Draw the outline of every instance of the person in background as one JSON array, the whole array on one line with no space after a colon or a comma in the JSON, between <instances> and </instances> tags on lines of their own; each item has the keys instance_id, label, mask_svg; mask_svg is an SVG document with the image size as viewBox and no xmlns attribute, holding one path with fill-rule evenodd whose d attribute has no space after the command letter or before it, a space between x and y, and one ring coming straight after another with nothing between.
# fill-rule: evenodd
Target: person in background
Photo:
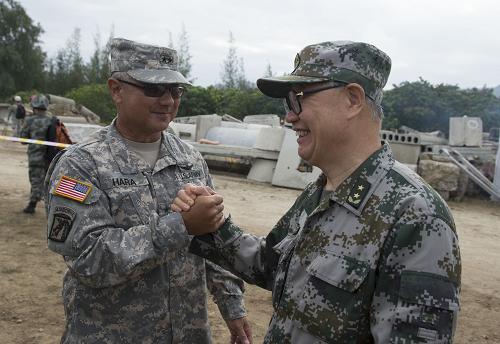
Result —
<instances>
[{"instance_id":1,"label":"person in background","mask_svg":"<svg viewBox=\"0 0 500 344\"><path fill-rule=\"evenodd\" d=\"M37 203L43 199L44 189L44 181L48 166L48 162L46 158L46 146L37 144L29 144L27 150L28 158L29 178L31 187L29 203L23 210L24 213L33 214L35 211ZM20 138L39 140L46 140L47 131L51 123L51 117L47 115L47 110L49 103L48 98L42 94L38 94L31 97L30 104L33 110L33 115L27 118L20 132Z\"/></svg>"},{"instance_id":2,"label":"person in background","mask_svg":"<svg viewBox=\"0 0 500 344\"><path fill-rule=\"evenodd\" d=\"M14 129L14 135L19 137L21 128L24 124L24 122L26 115L25 107L22 103L22 98L17 95L13 97L14 103L9 108L9 113L7 119L8 123L12 117L13 124L12 128Z\"/></svg>"}]
</instances>

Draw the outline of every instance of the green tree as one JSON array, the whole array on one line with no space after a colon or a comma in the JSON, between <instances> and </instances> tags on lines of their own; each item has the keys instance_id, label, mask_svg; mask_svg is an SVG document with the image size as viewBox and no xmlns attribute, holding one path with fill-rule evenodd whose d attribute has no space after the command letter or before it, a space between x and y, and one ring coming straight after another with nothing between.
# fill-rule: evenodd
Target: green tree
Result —
<instances>
[{"instance_id":1,"label":"green tree","mask_svg":"<svg viewBox=\"0 0 500 344\"><path fill-rule=\"evenodd\" d=\"M188 116L192 116L216 113L217 108L216 106L218 97L214 93L215 88L211 87L207 88L199 87L189 87L187 91L183 97L181 103L178 113L178 117Z\"/></svg>"},{"instance_id":2,"label":"green tree","mask_svg":"<svg viewBox=\"0 0 500 344\"><path fill-rule=\"evenodd\" d=\"M237 88L244 89L250 87L250 83L246 80L244 68L244 63L242 58L240 59L238 58L235 44L235 40L232 32L230 30L228 42L229 46L228 54L223 62L221 74L222 84L221 86L224 88Z\"/></svg>"},{"instance_id":3,"label":"green tree","mask_svg":"<svg viewBox=\"0 0 500 344\"><path fill-rule=\"evenodd\" d=\"M190 82L193 82L195 79L192 78L191 72L192 68L191 61L192 56L189 49L189 39L184 23L182 25L181 32L179 36L178 45L178 58L179 56L178 66L179 72L185 76Z\"/></svg>"},{"instance_id":4,"label":"green tree","mask_svg":"<svg viewBox=\"0 0 500 344\"><path fill-rule=\"evenodd\" d=\"M66 47L59 50L56 55L55 59L50 59L48 63L49 67L47 86L48 93L60 94L64 94L72 89L87 83L85 72L86 68L81 55L80 50L81 33L79 28L75 28L72 34L66 43Z\"/></svg>"},{"instance_id":5,"label":"green tree","mask_svg":"<svg viewBox=\"0 0 500 344\"><path fill-rule=\"evenodd\" d=\"M396 128L405 125L421 131L429 131L440 130L447 134L449 129L449 118L463 115L479 117L483 120L483 130L487 131L494 126L498 127L500 122L500 100L494 96L492 89L484 88L461 89L455 85L447 85L443 84L433 85L421 78L415 82L403 82L385 93L383 104L385 112L384 128Z\"/></svg>"},{"instance_id":6,"label":"green tree","mask_svg":"<svg viewBox=\"0 0 500 344\"><path fill-rule=\"evenodd\" d=\"M169 40L168 47L171 49L175 49L175 47L173 41L172 33L169 29L168 32Z\"/></svg>"},{"instance_id":7,"label":"green tree","mask_svg":"<svg viewBox=\"0 0 500 344\"><path fill-rule=\"evenodd\" d=\"M108 89L107 84L89 84L74 89L65 94L65 96L74 100L78 104L83 105L101 117L101 122L106 124L110 123L115 116L116 110Z\"/></svg>"},{"instance_id":8,"label":"green tree","mask_svg":"<svg viewBox=\"0 0 500 344\"><path fill-rule=\"evenodd\" d=\"M274 75L274 74L272 70L271 64L268 61L266 68L265 73L264 71L264 76L262 77L273 77Z\"/></svg>"},{"instance_id":9,"label":"green tree","mask_svg":"<svg viewBox=\"0 0 500 344\"><path fill-rule=\"evenodd\" d=\"M100 32L98 32L94 37L94 43L95 49L93 54L90 59L89 63L85 65L85 81L90 84L95 83L106 83L109 76L109 62L110 43L113 36L113 29L105 46L101 46Z\"/></svg>"},{"instance_id":10,"label":"green tree","mask_svg":"<svg viewBox=\"0 0 500 344\"><path fill-rule=\"evenodd\" d=\"M40 36L43 30L39 24L35 24L20 4L13 0L0 0L0 96L4 96L11 95L20 90L26 90L36 88L42 88L44 80L43 64L45 56L40 46Z\"/></svg>"}]
</instances>

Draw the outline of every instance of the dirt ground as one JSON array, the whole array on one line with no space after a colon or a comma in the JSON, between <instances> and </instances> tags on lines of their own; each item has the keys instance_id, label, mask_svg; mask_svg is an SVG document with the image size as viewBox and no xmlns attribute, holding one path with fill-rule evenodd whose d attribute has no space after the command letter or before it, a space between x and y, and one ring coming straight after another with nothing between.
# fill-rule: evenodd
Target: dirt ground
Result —
<instances>
[{"instance_id":1,"label":"dirt ground","mask_svg":"<svg viewBox=\"0 0 500 344\"><path fill-rule=\"evenodd\" d=\"M42 203L38 207L34 216L28 216L22 213L22 209L27 203L29 188L26 153L26 146L0 140L0 339L0 343L58 343L64 324L64 314L61 299L62 276L66 268L61 258L46 248L46 221ZM500 343L500 206L486 201L468 199L460 203L450 203L458 228L463 264L461 306L455 343ZM232 215L235 221L250 232L265 236L284 211L290 207L300 191L273 187L268 184L253 183L237 177L215 175L214 179L219 192L224 195L226 208ZM270 293L256 287L247 285L246 303L253 330L255 343L261 343L272 311ZM215 343L228 343L228 332L214 304L210 302L210 318Z\"/></svg>"}]
</instances>

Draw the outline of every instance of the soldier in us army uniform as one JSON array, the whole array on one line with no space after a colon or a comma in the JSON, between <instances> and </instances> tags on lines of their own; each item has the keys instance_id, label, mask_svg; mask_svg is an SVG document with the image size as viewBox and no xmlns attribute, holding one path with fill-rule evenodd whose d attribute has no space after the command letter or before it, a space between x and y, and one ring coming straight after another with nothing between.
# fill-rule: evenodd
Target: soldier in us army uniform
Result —
<instances>
[{"instance_id":1,"label":"soldier in us army uniform","mask_svg":"<svg viewBox=\"0 0 500 344\"><path fill-rule=\"evenodd\" d=\"M29 144L27 150L28 158L29 178L31 186L30 197L28 205L22 211L29 214L34 214L38 202L43 199L44 187L44 181L48 167L48 163L46 157L46 146L37 144ZM47 115L47 110L49 102L45 95L39 94L32 97L30 103L33 110L33 115L27 118L20 132L20 137L23 138L38 140L46 140L47 131L51 123L51 117Z\"/></svg>"},{"instance_id":2,"label":"soldier in us army uniform","mask_svg":"<svg viewBox=\"0 0 500 344\"><path fill-rule=\"evenodd\" d=\"M250 343L251 335L243 302L243 281L214 264L187 252L190 239L180 215L170 211L169 205L183 184L193 183L212 187L212 181L203 158L193 147L164 131L176 115L185 86L190 84L177 69L178 58L174 50L116 38L111 41L111 76L108 81L109 90L117 108L117 116L113 122L84 141L58 154L49 168L47 184L48 245L51 250L63 256L68 269L64 277L62 292L67 322L61 343L211 343L211 337L207 313L206 292L207 286L237 343ZM220 196L215 195L211 199L219 220L202 224L216 227L223 216Z\"/></svg>"},{"instance_id":3,"label":"soldier in us army uniform","mask_svg":"<svg viewBox=\"0 0 500 344\"><path fill-rule=\"evenodd\" d=\"M206 229L191 223L191 212L205 203L204 188L192 186L180 191L172 206L173 210L180 211L191 234L199 235L191 244L191 251L228 269L249 282L271 290L274 311L264 343L452 343L456 324L459 300L461 266L457 234L450 210L440 196L417 175L395 159L388 144L381 144L379 137L382 115L382 91L389 75L391 63L387 55L372 45L358 42L334 41L307 46L296 57L292 75L259 79L256 84L265 95L284 99L287 112L286 119L297 133L298 153L302 159L320 168L323 173L317 181L307 186L291 208L265 238L246 234L228 218L217 231L204 235Z\"/></svg>"}]
</instances>

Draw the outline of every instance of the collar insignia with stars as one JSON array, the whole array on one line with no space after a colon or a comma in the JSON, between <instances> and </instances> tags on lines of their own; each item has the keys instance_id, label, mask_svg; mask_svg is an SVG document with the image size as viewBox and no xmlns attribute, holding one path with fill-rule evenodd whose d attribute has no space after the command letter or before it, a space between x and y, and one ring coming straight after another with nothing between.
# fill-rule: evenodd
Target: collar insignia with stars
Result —
<instances>
[{"instance_id":1,"label":"collar insignia with stars","mask_svg":"<svg viewBox=\"0 0 500 344\"><path fill-rule=\"evenodd\" d=\"M371 186L372 185L368 182L364 180L359 180L358 179L351 190L349 195L347 199L347 203L353 207L357 209L358 209L361 204L362 203Z\"/></svg>"}]
</instances>

